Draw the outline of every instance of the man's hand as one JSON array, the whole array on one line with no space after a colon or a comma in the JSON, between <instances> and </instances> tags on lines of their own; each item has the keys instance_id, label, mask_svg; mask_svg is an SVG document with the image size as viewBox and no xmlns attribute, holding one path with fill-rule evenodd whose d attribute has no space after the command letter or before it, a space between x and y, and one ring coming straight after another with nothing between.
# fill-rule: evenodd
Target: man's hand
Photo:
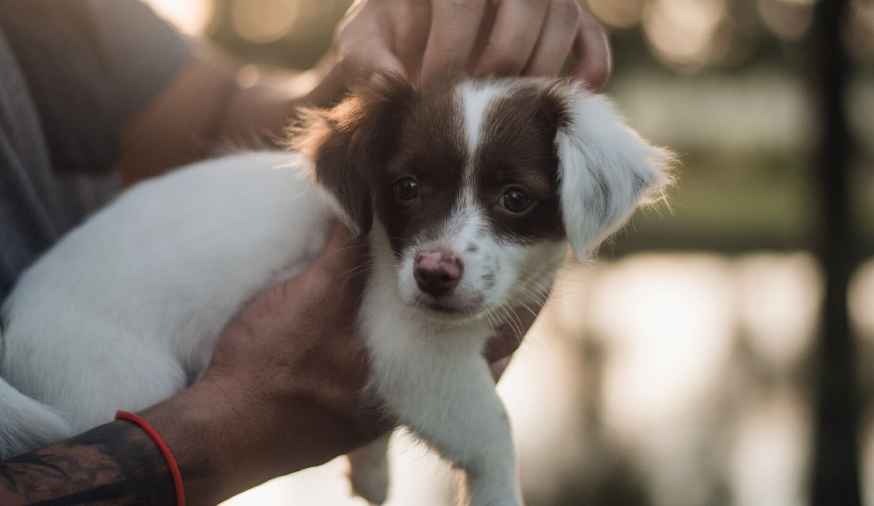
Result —
<instances>
[{"instance_id":1,"label":"man's hand","mask_svg":"<svg viewBox=\"0 0 874 506\"><path fill-rule=\"evenodd\" d=\"M594 18L573 0L371 0L356 2L338 29L335 45L347 85L375 70L395 71L413 81L467 71L475 75L506 75L555 76L559 74L568 56L572 54L574 63L571 75L587 82L593 90L600 91L609 79L610 71L609 45L606 34Z\"/></svg>"},{"instance_id":2,"label":"man's hand","mask_svg":"<svg viewBox=\"0 0 874 506\"><path fill-rule=\"evenodd\" d=\"M365 413L363 396L368 370L364 343L354 334L355 314L362 295L366 275L363 271L368 257L366 245L352 241L350 232L344 226L336 226L321 256L301 274L269 288L252 301L228 327L220 339L203 381L227 381L240 388L241 394L256 398L273 419L285 420L288 425L277 430L296 432L295 440L283 452L293 456L304 467L320 464L352 449L379 435L387 427L379 425L375 406Z\"/></svg>"}]
</instances>

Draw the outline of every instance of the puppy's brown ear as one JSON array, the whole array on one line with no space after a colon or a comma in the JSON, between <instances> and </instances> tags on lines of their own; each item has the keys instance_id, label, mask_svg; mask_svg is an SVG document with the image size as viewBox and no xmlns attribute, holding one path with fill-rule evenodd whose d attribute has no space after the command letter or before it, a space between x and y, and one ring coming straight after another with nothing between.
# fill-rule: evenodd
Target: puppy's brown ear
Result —
<instances>
[{"instance_id":1,"label":"puppy's brown ear","mask_svg":"<svg viewBox=\"0 0 874 506\"><path fill-rule=\"evenodd\" d=\"M415 96L415 91L400 75L377 72L367 83L353 90L351 94L334 108L326 110L312 109L301 111L300 122L291 129L291 147L312 161L316 181L335 197L348 225L361 236L368 234L372 224L374 189L372 183L390 155L406 114Z\"/></svg>"}]
</instances>

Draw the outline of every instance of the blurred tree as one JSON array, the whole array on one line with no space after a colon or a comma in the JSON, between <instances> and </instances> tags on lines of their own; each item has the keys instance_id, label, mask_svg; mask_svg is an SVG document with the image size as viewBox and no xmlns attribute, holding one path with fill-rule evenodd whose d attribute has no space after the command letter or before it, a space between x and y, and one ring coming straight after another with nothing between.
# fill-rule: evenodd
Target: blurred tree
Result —
<instances>
[{"instance_id":1,"label":"blurred tree","mask_svg":"<svg viewBox=\"0 0 874 506\"><path fill-rule=\"evenodd\" d=\"M859 246L851 217L849 187L849 175L854 152L845 111L849 68L849 60L841 40L841 27L848 5L848 0L820 1L816 6L813 28L808 39L809 63L808 73L817 102L821 133L816 172L821 184L821 211L819 255L826 274L826 289L823 320L817 349L818 371L817 410L811 503L816 506L860 506L859 471L858 399L855 372L855 346L849 321L847 297L850 280L859 263Z\"/></svg>"}]
</instances>

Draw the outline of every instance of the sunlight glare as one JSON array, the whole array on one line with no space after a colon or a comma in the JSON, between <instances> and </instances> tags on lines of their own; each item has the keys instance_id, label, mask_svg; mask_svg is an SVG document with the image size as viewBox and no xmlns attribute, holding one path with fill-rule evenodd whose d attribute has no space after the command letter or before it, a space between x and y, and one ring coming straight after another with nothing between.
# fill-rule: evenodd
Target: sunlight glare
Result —
<instances>
[{"instance_id":1,"label":"sunlight glare","mask_svg":"<svg viewBox=\"0 0 874 506\"><path fill-rule=\"evenodd\" d=\"M641 255L624 260L609 272L594 280L592 290L599 295L592 298L589 310L594 331L610 343L605 388L606 417L623 433L636 433L641 428L657 421L670 419L682 410L692 408L718 376L727 356L733 332L733 311L728 264L717 257L688 255L676 256Z\"/></svg>"},{"instance_id":2,"label":"sunlight glare","mask_svg":"<svg viewBox=\"0 0 874 506\"><path fill-rule=\"evenodd\" d=\"M809 348L816 330L823 289L822 275L813 256L804 252L792 255L770 254L758 254L748 255L738 260L736 265L738 285L739 318L742 329L749 337L748 342L759 357L768 361L771 367L785 370L797 362Z\"/></svg>"},{"instance_id":3,"label":"sunlight glare","mask_svg":"<svg viewBox=\"0 0 874 506\"><path fill-rule=\"evenodd\" d=\"M221 506L284 506L290 504L327 504L339 506L367 506L365 502L359 499L353 499L350 494L350 487L345 475L348 464L344 456L319 467L309 469L290 475L275 479L238 495L224 502Z\"/></svg>"},{"instance_id":4,"label":"sunlight glare","mask_svg":"<svg viewBox=\"0 0 874 506\"><path fill-rule=\"evenodd\" d=\"M213 0L144 0L144 2L152 7L155 11L185 34L194 36L202 34L213 14L214 6Z\"/></svg>"},{"instance_id":5,"label":"sunlight glare","mask_svg":"<svg viewBox=\"0 0 874 506\"><path fill-rule=\"evenodd\" d=\"M804 38L812 25L813 19L813 2L802 0L759 0L758 5L760 15L767 27L779 38L790 41L798 41Z\"/></svg>"},{"instance_id":6,"label":"sunlight glare","mask_svg":"<svg viewBox=\"0 0 874 506\"><path fill-rule=\"evenodd\" d=\"M804 504L806 495L805 482L807 455L811 432L809 421L812 415L804 407L804 402L788 394L781 394L772 398L762 399L744 411L735 430L729 447L731 452L730 478L735 496L733 503L738 506L798 506Z\"/></svg>"},{"instance_id":7,"label":"sunlight glare","mask_svg":"<svg viewBox=\"0 0 874 506\"><path fill-rule=\"evenodd\" d=\"M242 39L255 43L268 43L280 39L291 31L300 13L300 4L296 2L290 2L286 0L248 0L233 2L232 7L232 23L235 31Z\"/></svg>"},{"instance_id":8,"label":"sunlight glare","mask_svg":"<svg viewBox=\"0 0 874 506\"><path fill-rule=\"evenodd\" d=\"M592 14L602 22L614 28L629 28L635 26L640 22L643 10L646 0L588 0L587 5Z\"/></svg>"},{"instance_id":9,"label":"sunlight glare","mask_svg":"<svg viewBox=\"0 0 874 506\"><path fill-rule=\"evenodd\" d=\"M655 0L647 4L644 14L644 31L657 57L667 64L680 69L694 70L722 58L727 51L726 42L718 37L719 30L726 20L727 10L725 0Z\"/></svg>"}]
</instances>

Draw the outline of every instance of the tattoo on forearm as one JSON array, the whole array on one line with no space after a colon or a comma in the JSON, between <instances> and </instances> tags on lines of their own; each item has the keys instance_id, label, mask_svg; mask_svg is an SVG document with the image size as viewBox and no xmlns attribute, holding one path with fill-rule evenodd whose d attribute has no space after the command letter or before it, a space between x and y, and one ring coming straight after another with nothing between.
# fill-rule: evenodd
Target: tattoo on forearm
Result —
<instances>
[{"instance_id":1,"label":"tattoo on forearm","mask_svg":"<svg viewBox=\"0 0 874 506\"><path fill-rule=\"evenodd\" d=\"M174 502L173 483L165 461L154 442L139 427L124 421L104 425L66 441L0 463L0 503L4 506L59 506L93 504L142 505L165 505Z\"/></svg>"}]
</instances>

